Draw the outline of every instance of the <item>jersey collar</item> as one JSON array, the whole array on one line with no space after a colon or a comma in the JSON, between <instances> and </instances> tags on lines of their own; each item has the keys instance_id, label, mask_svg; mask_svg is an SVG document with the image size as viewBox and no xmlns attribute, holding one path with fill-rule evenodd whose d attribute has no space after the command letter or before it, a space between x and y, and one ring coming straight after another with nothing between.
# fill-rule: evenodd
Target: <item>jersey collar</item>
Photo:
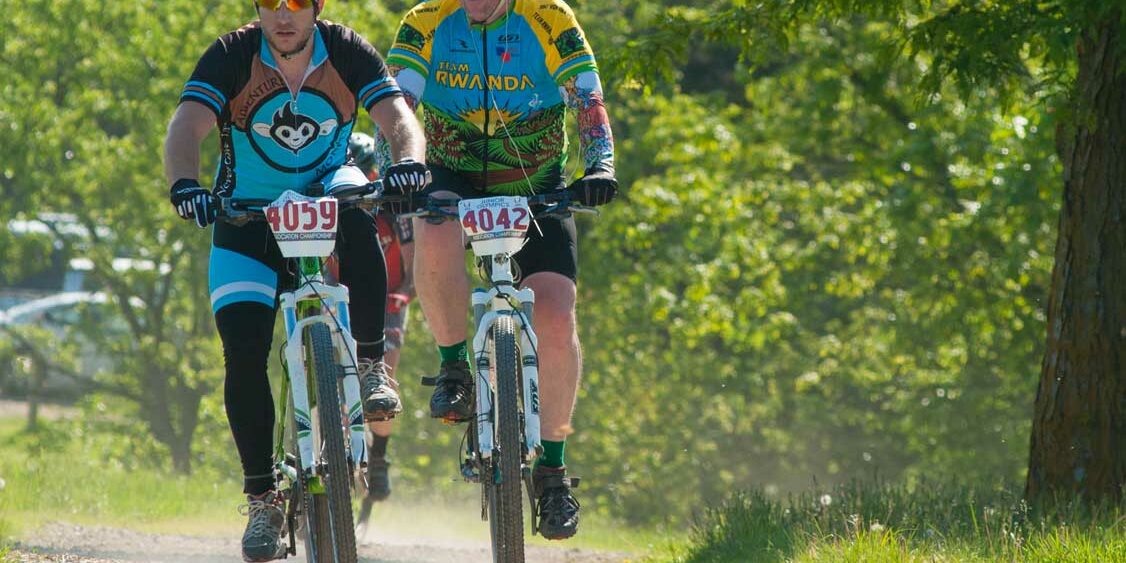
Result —
<instances>
[{"instance_id":1,"label":"jersey collar","mask_svg":"<svg viewBox=\"0 0 1126 563\"><path fill-rule=\"evenodd\" d=\"M326 47L322 36L319 21L315 25L312 38L313 44L313 51L311 61L309 67L306 72L306 77L327 60L328 56ZM265 65L281 72L269 47L266 37L265 32L261 34L260 58Z\"/></svg>"}]
</instances>

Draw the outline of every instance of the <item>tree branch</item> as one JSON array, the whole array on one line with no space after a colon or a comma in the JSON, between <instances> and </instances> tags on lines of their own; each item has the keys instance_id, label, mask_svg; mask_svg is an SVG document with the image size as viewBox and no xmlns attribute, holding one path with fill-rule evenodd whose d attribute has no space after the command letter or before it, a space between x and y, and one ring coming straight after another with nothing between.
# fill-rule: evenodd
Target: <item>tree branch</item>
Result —
<instances>
[{"instance_id":1,"label":"tree branch","mask_svg":"<svg viewBox=\"0 0 1126 563\"><path fill-rule=\"evenodd\" d=\"M5 325L0 325L0 329L15 340L19 349L31 355L33 360L43 366L51 372L69 379L90 390L105 392L136 401L140 401L140 395L124 386L106 383L81 374L63 365L53 361L29 339L19 331Z\"/></svg>"}]
</instances>

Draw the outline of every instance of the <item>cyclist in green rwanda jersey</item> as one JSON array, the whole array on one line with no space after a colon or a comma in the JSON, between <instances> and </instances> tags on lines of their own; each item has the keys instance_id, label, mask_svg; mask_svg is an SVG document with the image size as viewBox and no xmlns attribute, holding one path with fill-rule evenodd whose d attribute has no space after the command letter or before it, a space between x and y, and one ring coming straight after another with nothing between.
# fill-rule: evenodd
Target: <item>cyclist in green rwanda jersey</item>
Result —
<instances>
[{"instance_id":1,"label":"cyclist in green rwanda jersey","mask_svg":"<svg viewBox=\"0 0 1126 563\"><path fill-rule=\"evenodd\" d=\"M386 62L412 108L421 105L432 185L425 193L441 197L477 198L492 195L528 195L563 189L568 141L565 126L567 108L576 114L585 175L570 187L577 200L592 206L609 202L616 193L612 137L594 56L570 7L561 0L427 0L406 14ZM576 534L580 511L566 477L563 451L572 418L581 370L581 358L576 323L577 238L573 219L547 218L530 230L526 245L513 256L521 285L535 291L534 329L539 339L543 455L538 459L533 478L539 502L540 532L548 539L564 539ZM437 342L442 362L436 388L430 403L432 417L462 422L472 417L472 380L466 357L465 313L469 302L469 283L464 267L464 246L460 225L451 221L437 226L416 220L415 282L424 313ZM391 164L388 147L380 135L377 150L381 168Z\"/></svg>"},{"instance_id":2,"label":"cyclist in green rwanda jersey","mask_svg":"<svg viewBox=\"0 0 1126 563\"><path fill-rule=\"evenodd\" d=\"M411 104L421 102L424 111L423 124L428 141L427 162L457 172L490 194L525 195L558 189L566 162L568 140L563 123L567 106L577 113L584 168L613 168L613 144L594 57L570 8L561 1L501 0L507 6L498 19L485 26L470 26L460 0L430 0L415 7L404 19L386 61ZM386 159L387 144L380 145Z\"/></svg>"}]
</instances>

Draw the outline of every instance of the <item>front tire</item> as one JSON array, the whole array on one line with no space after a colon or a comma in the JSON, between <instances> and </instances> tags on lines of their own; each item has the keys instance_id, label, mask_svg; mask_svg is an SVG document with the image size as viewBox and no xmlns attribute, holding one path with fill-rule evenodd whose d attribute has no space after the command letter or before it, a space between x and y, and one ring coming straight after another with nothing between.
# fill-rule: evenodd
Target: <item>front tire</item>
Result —
<instances>
[{"instance_id":1,"label":"front tire","mask_svg":"<svg viewBox=\"0 0 1126 563\"><path fill-rule=\"evenodd\" d=\"M350 492L351 473L344 441L344 430L339 389L343 368L335 357L335 348L329 328L322 324L315 324L310 328L309 339L315 378L317 415L321 445L319 474L325 490L324 494L312 494L306 490L305 497L315 546L306 540L306 548L314 550L316 563L356 563L357 555Z\"/></svg>"},{"instance_id":2,"label":"front tire","mask_svg":"<svg viewBox=\"0 0 1126 563\"><path fill-rule=\"evenodd\" d=\"M519 355L516 343L515 324L511 316L503 315L498 317L494 325L491 342L496 378L496 394L494 398L496 447L492 457L491 470L481 477L486 480L486 492L489 502L489 515L494 563L523 563L524 557L523 524L521 487L522 481L522 428L519 404L521 392L519 362Z\"/></svg>"}]
</instances>

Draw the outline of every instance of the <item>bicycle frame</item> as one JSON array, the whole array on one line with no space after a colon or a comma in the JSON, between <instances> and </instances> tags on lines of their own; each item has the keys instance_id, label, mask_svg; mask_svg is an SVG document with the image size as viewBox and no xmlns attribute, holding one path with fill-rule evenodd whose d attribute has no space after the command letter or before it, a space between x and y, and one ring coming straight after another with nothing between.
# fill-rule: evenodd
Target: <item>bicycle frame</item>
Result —
<instances>
[{"instance_id":1,"label":"bicycle frame","mask_svg":"<svg viewBox=\"0 0 1126 563\"><path fill-rule=\"evenodd\" d=\"M459 221L480 265L488 264L487 287L476 287L470 297L475 331L472 336L475 407L476 416L466 430L466 443L460 468L463 479L482 485L481 518L490 521L494 561L524 561L524 537L522 529L521 489L527 493L531 511L532 534L538 532L537 505L532 474L533 463L543 452L541 434L538 341L533 325L535 294L531 288L516 288L512 256L521 249L529 228L527 220L545 216L562 216L577 212L596 212L592 209L571 203L569 192L531 196L496 196L469 200L429 198L424 207L407 215L435 223L455 219ZM433 386L439 379L426 377L422 383ZM546 206L537 214L532 212L532 205Z\"/></svg>"},{"instance_id":2,"label":"bicycle frame","mask_svg":"<svg viewBox=\"0 0 1126 563\"><path fill-rule=\"evenodd\" d=\"M538 340L532 327L532 313L534 305L534 292L529 288L515 289L511 266L511 258L505 254L478 256L492 262L490 278L493 288L476 288L471 297L475 330L473 341L477 393L477 455L483 460L491 459L494 446L494 417L483 414L493 412L492 405L494 389L490 373L493 360L488 351L487 341L497 318L502 315L511 315L520 334L521 367L524 413L523 417L525 444L523 455L524 463L530 463L541 451L538 367ZM515 300L519 305L519 310L513 309L510 300Z\"/></svg>"},{"instance_id":3,"label":"bicycle frame","mask_svg":"<svg viewBox=\"0 0 1126 563\"><path fill-rule=\"evenodd\" d=\"M306 554L310 561L355 561L355 542L349 492L352 471L366 461L366 443L359 381L357 344L351 332L348 287L325 283L322 260L333 252L340 209L343 205L370 209L382 203L377 182L339 188L326 198L323 185L310 185L305 196L288 190L274 200L222 200L220 217L238 226L252 220L266 220L282 255L298 268L298 288L277 295L287 334L283 350L285 371L275 411L280 415L274 430L274 467L276 475L286 481L289 498L286 519L291 538L285 553L295 555L296 515L303 511L307 527ZM318 425L314 433L314 406Z\"/></svg>"},{"instance_id":4,"label":"bicycle frame","mask_svg":"<svg viewBox=\"0 0 1126 563\"><path fill-rule=\"evenodd\" d=\"M347 352L341 363L345 366L343 407L348 419L352 459L357 468L365 457L364 426L356 361L357 355L356 343L351 334L348 307L348 289L341 285L329 285L324 282L320 258L300 258L298 261L302 279L307 280L297 290L280 294L279 299L287 335L284 352L286 360L286 376L282 381L281 406L281 420L275 441L277 468L292 479L298 478L284 462L284 432L287 416L285 398L292 397L301 467L306 471L305 478L313 492L319 492L320 484L317 465L313 462L312 421L308 371L306 366L303 334L307 328L317 323L325 324L330 330L337 350Z\"/></svg>"}]
</instances>

